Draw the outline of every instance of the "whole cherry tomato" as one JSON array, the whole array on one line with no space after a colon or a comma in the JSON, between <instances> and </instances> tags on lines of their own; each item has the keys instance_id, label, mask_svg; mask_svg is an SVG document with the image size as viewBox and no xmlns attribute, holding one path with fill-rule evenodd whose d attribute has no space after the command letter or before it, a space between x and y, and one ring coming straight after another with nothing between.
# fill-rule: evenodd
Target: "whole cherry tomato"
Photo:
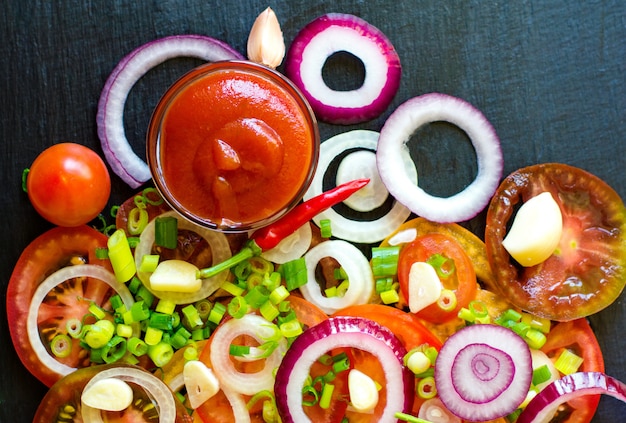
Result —
<instances>
[{"instance_id":1,"label":"whole cherry tomato","mask_svg":"<svg viewBox=\"0 0 626 423\"><path fill-rule=\"evenodd\" d=\"M74 143L59 143L44 150L35 160L31 166L27 175L26 186L28 196L33 206L38 213L47 220L56 225L70 227L86 224L96 217L104 208L108 202L111 190L110 175L104 162L100 156L92 150L82 145Z\"/></svg>"}]
</instances>

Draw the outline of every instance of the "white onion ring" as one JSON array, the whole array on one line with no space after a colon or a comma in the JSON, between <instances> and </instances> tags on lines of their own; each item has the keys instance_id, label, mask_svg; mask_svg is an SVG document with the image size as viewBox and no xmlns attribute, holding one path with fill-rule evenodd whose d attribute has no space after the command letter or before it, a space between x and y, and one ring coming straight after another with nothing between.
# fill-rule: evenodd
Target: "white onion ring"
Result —
<instances>
[{"instance_id":1,"label":"white onion ring","mask_svg":"<svg viewBox=\"0 0 626 423\"><path fill-rule=\"evenodd\" d=\"M181 292L161 291L152 289L150 283L150 273L137 271L137 275L148 290L158 298L170 300L177 304L187 304L196 302L209 296L221 286L228 276L228 272L224 271L202 281L202 287L198 291L192 292ZM232 256L229 244L225 234L220 232L209 230L183 218L173 210L162 214L157 217L168 217L172 216L178 218L178 229L193 231L206 240L211 249L213 264L221 263ZM135 262L138 270L140 267L142 257L151 253L155 237L155 219L153 219L145 228L140 236L140 240L135 250Z\"/></svg>"},{"instance_id":2,"label":"white onion ring","mask_svg":"<svg viewBox=\"0 0 626 423\"><path fill-rule=\"evenodd\" d=\"M132 188L136 188L150 179L151 175L148 166L133 150L125 134L123 117L125 103L129 93L137 81L151 69L167 60L177 57L193 57L208 61L215 61L235 59L243 59L243 56L225 43L207 36L197 35L176 35L166 37L149 42L137 48L123 58L113 70L106 82L99 100L96 120L97 124L97 130L105 157L114 172Z\"/></svg>"},{"instance_id":3,"label":"white onion ring","mask_svg":"<svg viewBox=\"0 0 626 423\"><path fill-rule=\"evenodd\" d=\"M493 420L507 415L515 410L526 398L532 379L532 361L529 347L523 339L510 329L495 324L478 324L462 328L449 337L443 345L437 357L435 365L435 378L439 397L448 410L462 419L472 421Z\"/></svg>"},{"instance_id":4,"label":"white onion ring","mask_svg":"<svg viewBox=\"0 0 626 423\"><path fill-rule=\"evenodd\" d=\"M396 230L398 226L406 220L410 214L410 210L399 202L395 200L392 208L387 214L373 221L361 221L350 219L341 215L331 208L320 213L312 219L319 227L321 219L330 219L332 226L333 237L355 242L366 243L375 243L384 239ZM322 193L324 176L328 167L337 156L350 149L360 149L376 151L378 143L379 135L376 131L362 130L352 130L332 137L321 143L318 164L316 172L309 188L305 194L304 199L306 200ZM404 149L401 154L401 162L413 185L417 183L417 173L415 165L410 156L408 150ZM369 184L360 190L367 194L373 189L376 191L387 190L385 186L380 186L376 184L371 184L371 179Z\"/></svg>"},{"instance_id":5,"label":"white onion ring","mask_svg":"<svg viewBox=\"0 0 626 423\"><path fill-rule=\"evenodd\" d=\"M277 246L261 253L261 257L274 263L278 264L282 264L300 257L309 249L312 241L312 232L310 224L306 223L293 233L279 242Z\"/></svg>"},{"instance_id":6,"label":"white onion ring","mask_svg":"<svg viewBox=\"0 0 626 423\"><path fill-rule=\"evenodd\" d=\"M299 288L305 299L317 306L327 314L332 314L337 311L348 306L368 303L375 291L373 273L368 260L359 249L352 244L342 240L328 240L317 245L308 251L304 256L307 269L307 283ZM349 282L348 289L342 297L327 297L322 294L321 289L315 277L315 270L319 261L326 257L331 257L338 261L347 274Z\"/></svg>"},{"instance_id":7,"label":"white onion ring","mask_svg":"<svg viewBox=\"0 0 626 423\"><path fill-rule=\"evenodd\" d=\"M101 370L84 386L83 391L87 390L94 384L100 380L108 378L114 378L138 385L145 390L157 409L159 417L159 423L175 423L177 416L177 409L173 393L166 384L152 374L142 369L125 366ZM97 423L104 422L101 411L82 403L81 406L81 416L84 422Z\"/></svg>"},{"instance_id":8,"label":"white onion ring","mask_svg":"<svg viewBox=\"0 0 626 423\"><path fill-rule=\"evenodd\" d=\"M71 279L81 277L86 277L96 279L105 283L111 287L120 297L125 306L129 309L134 302L133 296L125 284L118 282L113 273L106 269L100 266L91 264L81 264L64 267L51 274L38 286L32 297L29 307L26 319L28 338L34 352L43 366L60 375L64 376L76 370L76 368L71 367L56 360L53 356L49 354L46 348L43 344L38 329L38 312L41 304L50 291L60 284ZM139 336L138 326L134 331L134 335Z\"/></svg>"},{"instance_id":9,"label":"white onion ring","mask_svg":"<svg viewBox=\"0 0 626 423\"><path fill-rule=\"evenodd\" d=\"M265 360L263 368L259 371L254 373L247 373L239 372L234 366L229 353L229 348L235 338L243 335L247 335L255 339L260 344L264 343L263 338L268 338L274 335L274 330L269 322L259 315L253 314L248 314L240 318L233 318L220 325L213 334L210 352L210 361L214 371L220 382L220 386L239 394L248 395L253 395L264 390L273 390L274 384L274 369L278 367L287 348L287 344L284 338L280 340L278 346Z\"/></svg>"},{"instance_id":10,"label":"white onion ring","mask_svg":"<svg viewBox=\"0 0 626 423\"><path fill-rule=\"evenodd\" d=\"M302 397L302 389L310 373L310 368L319 357L333 349L347 347L369 352L378 359L385 375L384 385L387 392L387 401L378 422L396 422L395 412L404 412L411 407L414 396L414 376L403 364L402 359L406 353L402 344L393 333L386 328L368 319L357 317L338 316L330 318L308 329L295 340L286 354L277 372L275 390L277 405L284 423L298 423L311 422L303 410Z\"/></svg>"},{"instance_id":11,"label":"white onion ring","mask_svg":"<svg viewBox=\"0 0 626 423\"><path fill-rule=\"evenodd\" d=\"M389 117L381 129L377 154L377 163L380 175L389 192L399 201L416 214L432 221L443 223L466 221L474 217L486 207L498 186L503 170L503 158L499 139L493 127L481 112L464 100L440 93L430 93L410 99L398 107ZM462 191L452 196L444 198L430 195L410 180L403 167L398 164L402 162L402 155L413 132L423 125L434 121L447 121L457 126L467 134L476 152L478 167L476 179Z\"/></svg>"},{"instance_id":12,"label":"white onion ring","mask_svg":"<svg viewBox=\"0 0 626 423\"><path fill-rule=\"evenodd\" d=\"M319 119L330 123L349 124L367 121L381 114L390 104L398 89L401 76L400 59L390 40L377 28L357 16L339 13L330 13L321 16L308 24L298 33L292 42L285 60L285 73L303 92ZM327 86L322 77L322 68L330 56L341 51L349 52L361 60L365 68L365 79L362 86L357 89L349 91L336 91Z\"/></svg>"}]
</instances>

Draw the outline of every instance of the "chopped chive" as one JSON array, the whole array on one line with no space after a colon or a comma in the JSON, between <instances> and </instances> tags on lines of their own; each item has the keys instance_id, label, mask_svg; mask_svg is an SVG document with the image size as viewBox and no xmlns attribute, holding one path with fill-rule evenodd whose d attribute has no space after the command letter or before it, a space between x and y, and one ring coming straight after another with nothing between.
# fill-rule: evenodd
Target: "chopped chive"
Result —
<instances>
[{"instance_id":1,"label":"chopped chive","mask_svg":"<svg viewBox=\"0 0 626 423\"><path fill-rule=\"evenodd\" d=\"M155 218L155 245L157 245L169 249L176 249L178 242L178 219L172 216L165 217L159 217Z\"/></svg>"}]
</instances>

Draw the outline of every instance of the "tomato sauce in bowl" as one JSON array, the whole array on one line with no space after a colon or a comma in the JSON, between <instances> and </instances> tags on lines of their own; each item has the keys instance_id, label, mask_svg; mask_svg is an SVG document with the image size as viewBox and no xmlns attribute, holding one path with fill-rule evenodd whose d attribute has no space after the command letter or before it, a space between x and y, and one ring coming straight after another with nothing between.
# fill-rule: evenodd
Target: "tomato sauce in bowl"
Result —
<instances>
[{"instance_id":1,"label":"tomato sauce in bowl","mask_svg":"<svg viewBox=\"0 0 626 423\"><path fill-rule=\"evenodd\" d=\"M156 187L171 206L185 217L206 227L227 232L240 232L262 227L278 219L300 201L309 185L315 171L320 143L316 119L307 101L293 84L277 72L264 66L244 61L226 61L208 64L192 70L172 85L157 105L148 130L147 149L148 161Z\"/></svg>"}]
</instances>

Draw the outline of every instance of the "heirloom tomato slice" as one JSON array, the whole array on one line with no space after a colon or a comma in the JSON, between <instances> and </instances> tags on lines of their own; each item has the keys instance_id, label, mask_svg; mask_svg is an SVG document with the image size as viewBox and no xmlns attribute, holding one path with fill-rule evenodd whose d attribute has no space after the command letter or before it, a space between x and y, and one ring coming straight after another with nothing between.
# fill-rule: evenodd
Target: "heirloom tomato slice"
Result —
<instances>
[{"instance_id":1,"label":"heirloom tomato slice","mask_svg":"<svg viewBox=\"0 0 626 423\"><path fill-rule=\"evenodd\" d=\"M564 164L548 163L534 165L517 170L505 178L497 190L488 208L486 226L485 241L488 257L499 291L514 305L533 314L556 321L568 321L596 313L611 304L621 293L626 283L626 209L622 200L612 188L599 178L581 169ZM563 221L563 230L559 245L551 256L542 263L529 267L521 267L501 245L516 210L527 200L545 191L551 193L561 210Z\"/></svg>"},{"instance_id":2,"label":"heirloom tomato slice","mask_svg":"<svg viewBox=\"0 0 626 423\"><path fill-rule=\"evenodd\" d=\"M103 364L79 369L65 376L59 380L51 387L42 400L35 414L33 422L83 422L83 405L81 399L82 392L89 381L100 372L118 367L123 371L134 366L115 364ZM153 396L141 387L140 383L127 382L133 390L133 402L125 410L113 412L101 411L101 420L110 423L135 423L159 421L159 404L155 404ZM183 405L178 399L172 398L175 405L175 423L192 423L192 418ZM159 381L152 375L146 372L146 379L151 382L150 389L157 389L166 395L167 386L157 388Z\"/></svg>"},{"instance_id":3,"label":"heirloom tomato slice","mask_svg":"<svg viewBox=\"0 0 626 423\"><path fill-rule=\"evenodd\" d=\"M31 344L27 330L26 320L33 295L40 284L50 275L61 268L77 264L96 264L111 271L109 260L98 259L95 254L97 247L107 247L107 237L93 228L86 226L76 227L56 227L45 232L30 243L24 250L15 266L8 285L6 298L8 323L12 340L16 351L24 366L46 386L50 386L63 376L42 364ZM58 333L66 333L66 321L72 317L80 319L88 313L88 309L92 301L99 305L108 301L112 291L107 284L92 278L76 278L61 283L46 296L40 308L37 322L41 339L46 346ZM70 367L81 367L89 364L88 355L80 356L80 348L72 348L72 352L69 356L59 360Z\"/></svg>"}]
</instances>

